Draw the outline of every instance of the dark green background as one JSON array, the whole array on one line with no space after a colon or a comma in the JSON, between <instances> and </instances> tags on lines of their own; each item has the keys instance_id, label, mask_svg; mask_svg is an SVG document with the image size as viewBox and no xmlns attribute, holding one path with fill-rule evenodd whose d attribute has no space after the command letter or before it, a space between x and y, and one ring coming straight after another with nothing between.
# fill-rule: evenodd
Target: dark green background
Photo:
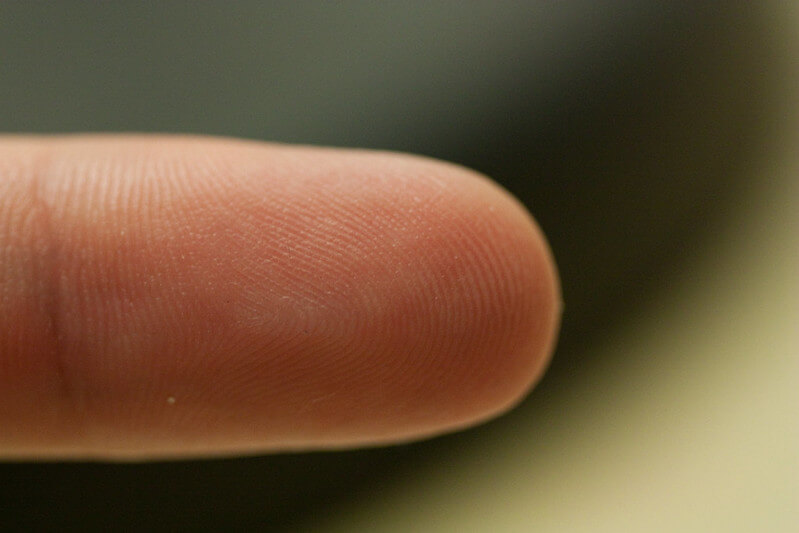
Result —
<instances>
[{"instance_id":1,"label":"dark green background","mask_svg":"<svg viewBox=\"0 0 799 533\"><path fill-rule=\"evenodd\" d=\"M669 284L669 270L712 237L712 227L745 196L744 170L759 151L758 140L771 119L769 80L775 75L767 21L761 11L745 2L596 2L571 0L564 2L91 2L0 2L0 132L156 131L213 134L279 141L411 151L462 163L492 176L526 203L548 234L561 272L565 303L561 343L548 376L517 411L475 430L410 445L358 451L284 455L228 460L131 465L81 464L0 464L0 530L78 526L82 529L206 530L296 527L352 495L377 493L404 471L429 462L444 462L451 450L470 446L500 424L546 425L557 413L558 399L569 394L569 377L591 369L591 344Z\"/></svg>"}]
</instances>

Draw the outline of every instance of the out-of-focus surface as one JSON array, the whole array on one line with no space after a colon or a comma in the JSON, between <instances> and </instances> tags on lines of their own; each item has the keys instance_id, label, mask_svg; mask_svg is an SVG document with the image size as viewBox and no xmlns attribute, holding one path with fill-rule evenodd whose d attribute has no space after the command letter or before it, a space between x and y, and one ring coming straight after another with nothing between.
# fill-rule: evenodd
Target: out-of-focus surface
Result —
<instances>
[{"instance_id":1,"label":"out-of-focus surface","mask_svg":"<svg viewBox=\"0 0 799 533\"><path fill-rule=\"evenodd\" d=\"M795 146L799 136L791 135L792 142L752 176L758 182L741 201L740 213L717 229L716 240L701 255L686 263L652 303L641 308L639 314L591 349L601 360L580 372L570 385L570 394L544 400L533 417L504 421L472 446L440 451L421 468L402 474L375 493L362 493L342 507L338 515L318 521L320 531L406 531L409 523L420 531L733 532L793 532L799 527L799 281L799 160Z\"/></svg>"},{"instance_id":2,"label":"out-of-focus surface","mask_svg":"<svg viewBox=\"0 0 799 533\"><path fill-rule=\"evenodd\" d=\"M548 234L561 271L566 305L561 342L549 373L519 410L474 430L411 445L368 450L151 465L0 464L0 529L74 524L90 531L122 524L141 529L264 529L550 531L795 531L799 524L797 405L797 191L799 13L795 7L771 2L571 2L502 2L330 3L326 2L0 3L0 131L171 131L231 135L270 140L407 150L459 162L489 174L527 203Z\"/></svg>"}]
</instances>

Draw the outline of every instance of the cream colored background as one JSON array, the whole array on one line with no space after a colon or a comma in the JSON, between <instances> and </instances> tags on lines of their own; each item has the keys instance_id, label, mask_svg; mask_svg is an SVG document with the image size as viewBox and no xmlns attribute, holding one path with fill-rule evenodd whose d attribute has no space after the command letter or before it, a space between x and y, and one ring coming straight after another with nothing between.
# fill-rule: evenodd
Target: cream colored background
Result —
<instances>
[{"instance_id":1,"label":"cream colored background","mask_svg":"<svg viewBox=\"0 0 799 533\"><path fill-rule=\"evenodd\" d=\"M792 76L784 79L783 121L771 130L772 148L753 173L747 195L738 201L739 210L718 228L717 239L683 266L672 284L662 289L657 299L594 349L600 362L580 374L571 391L551 402L552 421L543 427L504 423L469 446L427 464L372 493L361 495L318 523L319 531L393 531L790 532L799 531L799 220L799 86L796 82L799 26L799 9L775 9L774 25L783 36L781 51Z\"/></svg>"}]
</instances>

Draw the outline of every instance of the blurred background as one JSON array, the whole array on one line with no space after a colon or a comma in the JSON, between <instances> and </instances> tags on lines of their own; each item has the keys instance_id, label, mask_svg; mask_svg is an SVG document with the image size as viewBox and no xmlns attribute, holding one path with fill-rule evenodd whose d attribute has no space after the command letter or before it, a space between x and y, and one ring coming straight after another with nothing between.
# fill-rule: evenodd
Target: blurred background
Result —
<instances>
[{"instance_id":1,"label":"blurred background","mask_svg":"<svg viewBox=\"0 0 799 533\"><path fill-rule=\"evenodd\" d=\"M408 445L361 450L154 464L0 463L0 531L79 528L83 530L536 531L799 531L798 256L799 202L799 9L790 2L558 1L263 2L239 0L232 2L0 2L0 132L156 131L223 135L275 141L408 151L457 162L490 175L524 202L547 233L561 272L565 304L561 338L548 375L517 410L480 428Z\"/></svg>"}]
</instances>

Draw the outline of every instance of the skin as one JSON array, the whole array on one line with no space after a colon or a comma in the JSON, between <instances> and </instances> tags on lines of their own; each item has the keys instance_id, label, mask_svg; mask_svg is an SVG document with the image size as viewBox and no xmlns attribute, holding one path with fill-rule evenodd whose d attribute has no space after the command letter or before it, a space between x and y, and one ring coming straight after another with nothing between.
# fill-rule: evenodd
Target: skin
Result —
<instances>
[{"instance_id":1,"label":"skin","mask_svg":"<svg viewBox=\"0 0 799 533\"><path fill-rule=\"evenodd\" d=\"M464 428L504 412L519 402L541 376L553 349L559 321L560 297L555 267L543 235L522 205L489 179L459 166L413 156L379 152L290 146L224 139L165 136L0 137L0 457L126 459L198 457L361 446L400 442Z\"/></svg>"}]
</instances>

